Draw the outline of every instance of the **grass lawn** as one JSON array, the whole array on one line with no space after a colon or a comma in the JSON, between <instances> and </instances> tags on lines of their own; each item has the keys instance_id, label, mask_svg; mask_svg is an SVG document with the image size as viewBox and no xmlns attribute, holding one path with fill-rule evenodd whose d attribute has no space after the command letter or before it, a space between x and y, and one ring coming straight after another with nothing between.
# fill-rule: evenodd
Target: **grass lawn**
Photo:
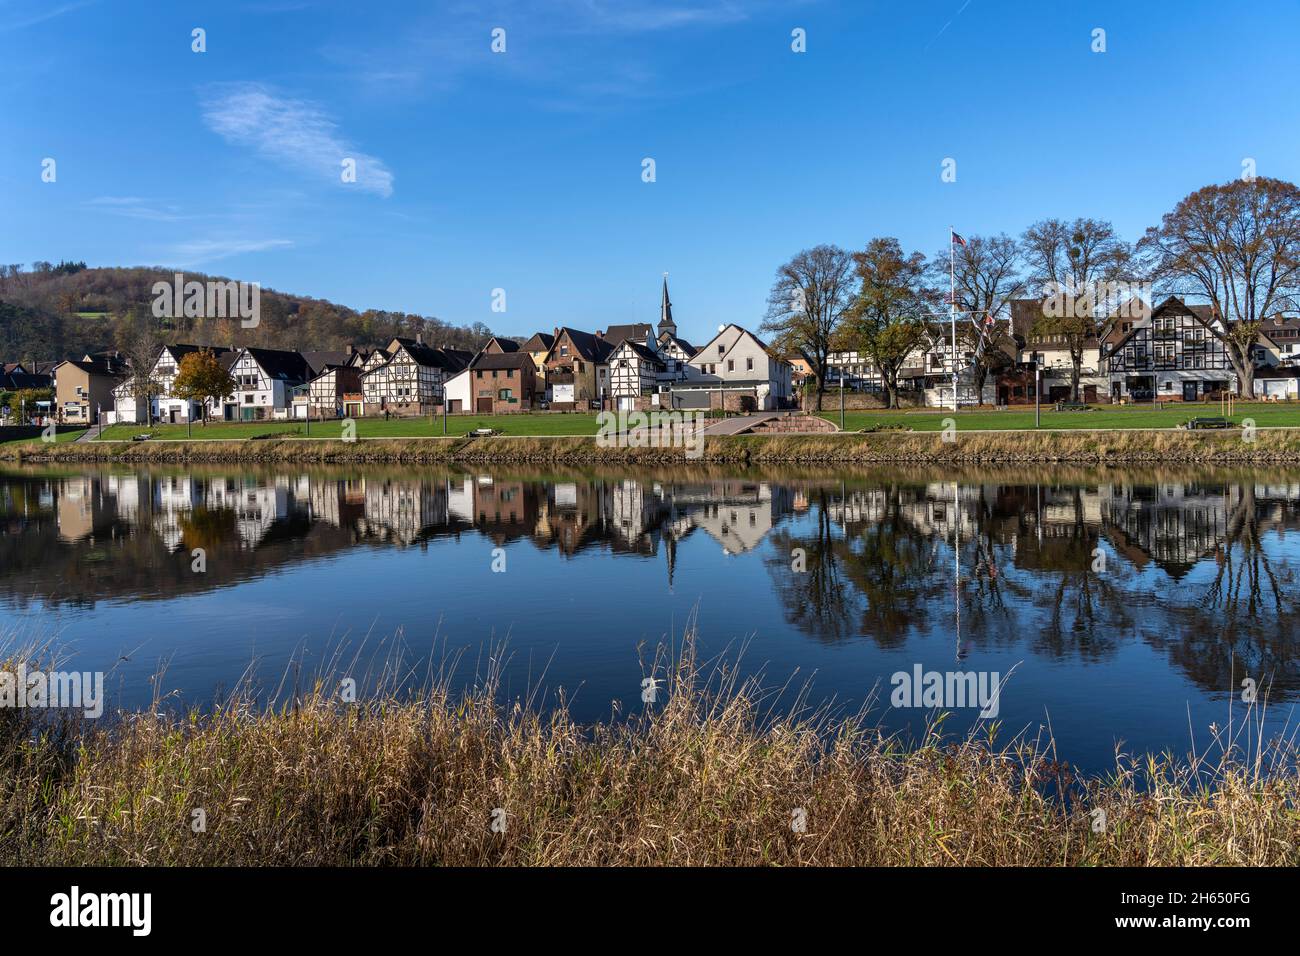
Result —
<instances>
[{"instance_id":1,"label":"grass lawn","mask_svg":"<svg viewBox=\"0 0 1300 956\"><path fill-rule=\"evenodd\" d=\"M1216 403L1206 405L1171 403L1162 407L1097 405L1086 411L1056 412L1049 406L1042 411L1042 429L1104 429L1171 428L1196 417L1220 417L1220 406ZM965 410L955 413L950 410L845 411L845 430L854 431L879 425L904 427L919 431L940 431L946 418L955 418L958 430L1034 429L1035 425L1035 409L1016 406L1008 410ZM1300 427L1300 405L1238 402L1230 419L1239 424L1248 417L1259 427ZM839 411L825 410L820 416L839 424Z\"/></svg>"},{"instance_id":2,"label":"grass lawn","mask_svg":"<svg viewBox=\"0 0 1300 956\"><path fill-rule=\"evenodd\" d=\"M56 434L55 439L56 443L62 443L74 441L84 433L85 429L75 429L67 431L61 431ZM23 438L0 441L0 445L34 444L43 441L39 436L34 438Z\"/></svg>"},{"instance_id":3,"label":"grass lawn","mask_svg":"<svg viewBox=\"0 0 1300 956\"><path fill-rule=\"evenodd\" d=\"M446 436L462 437L475 428L493 428L508 436L547 435L596 435L596 414L551 413L489 416L448 416ZM191 433L193 440L244 439L266 435L307 437L304 423L300 421L227 422L210 422L206 427L194 423ZM432 423L426 418L394 418L386 421L381 418L356 419L357 438L443 437L443 422L440 417ZM165 424L150 426L124 424L107 427L97 440L114 441L130 440L136 434L148 434L157 439L187 439L186 425ZM310 438L340 438L342 421L334 421L311 422Z\"/></svg>"}]
</instances>

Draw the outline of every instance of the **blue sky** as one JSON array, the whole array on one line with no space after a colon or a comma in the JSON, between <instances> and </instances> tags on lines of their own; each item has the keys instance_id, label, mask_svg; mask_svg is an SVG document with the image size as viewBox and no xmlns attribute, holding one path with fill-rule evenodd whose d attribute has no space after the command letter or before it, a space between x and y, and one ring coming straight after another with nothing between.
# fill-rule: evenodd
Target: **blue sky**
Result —
<instances>
[{"instance_id":1,"label":"blue sky","mask_svg":"<svg viewBox=\"0 0 1300 956\"><path fill-rule=\"evenodd\" d=\"M855 248L882 234L929 253L943 248L949 223L965 234L1020 230L1045 216L1109 218L1131 240L1191 189L1237 177L1247 156L1262 174L1297 179L1295 38L1300 35L1300 7L1262 4L921 0L893 3L535 0L531 3L239 2L210 3L0 0L0 261L83 259L92 265L165 265L213 272L350 305L414 311L519 335L565 323L590 329L657 317L660 274L667 270L682 334L702 340L723 321L758 327L776 266L800 249L824 241ZM342 157L357 159L358 182L340 182ZM506 29L506 53L491 53L491 30ZM206 29L207 53L191 52L194 27ZM806 30L807 53L790 50L794 28ZM45 157L58 162L55 183L40 181ZM956 159L957 182L941 182L941 163ZM494 288L506 290L506 313L491 312ZM1091 52L1093 29L1105 29L1106 53ZM645 157L655 159L656 182L641 181Z\"/></svg>"}]
</instances>

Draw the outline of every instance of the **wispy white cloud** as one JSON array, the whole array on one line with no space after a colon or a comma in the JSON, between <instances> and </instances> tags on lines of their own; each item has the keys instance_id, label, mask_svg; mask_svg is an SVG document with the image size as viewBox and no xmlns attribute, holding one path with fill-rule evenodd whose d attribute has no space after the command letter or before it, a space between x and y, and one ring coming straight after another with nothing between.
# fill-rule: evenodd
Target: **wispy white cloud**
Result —
<instances>
[{"instance_id":1,"label":"wispy white cloud","mask_svg":"<svg viewBox=\"0 0 1300 956\"><path fill-rule=\"evenodd\" d=\"M251 148L265 158L323 181L366 191L387 197L393 193L394 176L381 159L360 151L340 133L337 125L319 105L311 101L284 96L261 84L234 84L209 89L203 103L204 119L208 127L231 143ZM355 162L355 183L345 183L342 178L344 160Z\"/></svg>"},{"instance_id":2,"label":"wispy white cloud","mask_svg":"<svg viewBox=\"0 0 1300 956\"><path fill-rule=\"evenodd\" d=\"M27 9L18 11L12 15L0 21L0 32L7 32L38 24L93 4L98 0L76 0L76 1L53 6L47 3L18 4Z\"/></svg>"},{"instance_id":3,"label":"wispy white cloud","mask_svg":"<svg viewBox=\"0 0 1300 956\"><path fill-rule=\"evenodd\" d=\"M731 2L701 2L677 4L640 0L580 0L580 2L561 2L554 4L554 14L565 15L570 27L601 32L618 32L639 33L693 26L722 24L743 21L748 16L740 4Z\"/></svg>"},{"instance_id":4,"label":"wispy white cloud","mask_svg":"<svg viewBox=\"0 0 1300 956\"><path fill-rule=\"evenodd\" d=\"M209 237L191 240L177 244L169 250L168 258L172 265L190 267L244 254L292 247L294 244L291 240L281 239L214 238Z\"/></svg>"},{"instance_id":5,"label":"wispy white cloud","mask_svg":"<svg viewBox=\"0 0 1300 956\"><path fill-rule=\"evenodd\" d=\"M140 197L102 196L87 201L86 205L106 214L128 218L155 221L176 221L187 218L181 214L179 205L164 203Z\"/></svg>"}]
</instances>

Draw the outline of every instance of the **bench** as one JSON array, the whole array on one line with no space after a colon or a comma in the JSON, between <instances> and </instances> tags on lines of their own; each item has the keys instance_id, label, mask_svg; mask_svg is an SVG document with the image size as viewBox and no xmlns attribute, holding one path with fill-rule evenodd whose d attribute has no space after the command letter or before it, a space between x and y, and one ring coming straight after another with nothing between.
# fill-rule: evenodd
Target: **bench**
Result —
<instances>
[{"instance_id":1,"label":"bench","mask_svg":"<svg viewBox=\"0 0 1300 956\"><path fill-rule=\"evenodd\" d=\"M1090 406L1086 403L1082 402L1065 401L1055 402L1054 407L1056 411L1080 411L1089 410Z\"/></svg>"},{"instance_id":2,"label":"bench","mask_svg":"<svg viewBox=\"0 0 1300 956\"><path fill-rule=\"evenodd\" d=\"M1228 419L1220 417L1198 417L1185 422L1182 427L1189 430L1208 429L1224 429L1234 427L1233 423Z\"/></svg>"},{"instance_id":3,"label":"bench","mask_svg":"<svg viewBox=\"0 0 1300 956\"><path fill-rule=\"evenodd\" d=\"M133 435L131 439L134 443L135 442L145 441L151 439L152 435L147 433Z\"/></svg>"},{"instance_id":4,"label":"bench","mask_svg":"<svg viewBox=\"0 0 1300 956\"><path fill-rule=\"evenodd\" d=\"M466 437L472 438L487 437L491 437L500 433L498 430L490 428L479 428L468 432Z\"/></svg>"}]
</instances>

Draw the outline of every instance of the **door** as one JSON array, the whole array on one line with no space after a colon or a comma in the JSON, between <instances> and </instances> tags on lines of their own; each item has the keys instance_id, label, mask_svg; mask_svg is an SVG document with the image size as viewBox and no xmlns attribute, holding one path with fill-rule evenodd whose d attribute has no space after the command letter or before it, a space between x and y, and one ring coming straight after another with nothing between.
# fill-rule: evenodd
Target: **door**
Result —
<instances>
[{"instance_id":1,"label":"door","mask_svg":"<svg viewBox=\"0 0 1300 956\"><path fill-rule=\"evenodd\" d=\"M1197 382L1193 381L1187 381L1183 383L1183 400L1187 402L1194 402L1197 398Z\"/></svg>"},{"instance_id":2,"label":"door","mask_svg":"<svg viewBox=\"0 0 1300 956\"><path fill-rule=\"evenodd\" d=\"M478 397L476 400L476 412L481 413L491 414L493 409L493 402L491 397Z\"/></svg>"}]
</instances>

